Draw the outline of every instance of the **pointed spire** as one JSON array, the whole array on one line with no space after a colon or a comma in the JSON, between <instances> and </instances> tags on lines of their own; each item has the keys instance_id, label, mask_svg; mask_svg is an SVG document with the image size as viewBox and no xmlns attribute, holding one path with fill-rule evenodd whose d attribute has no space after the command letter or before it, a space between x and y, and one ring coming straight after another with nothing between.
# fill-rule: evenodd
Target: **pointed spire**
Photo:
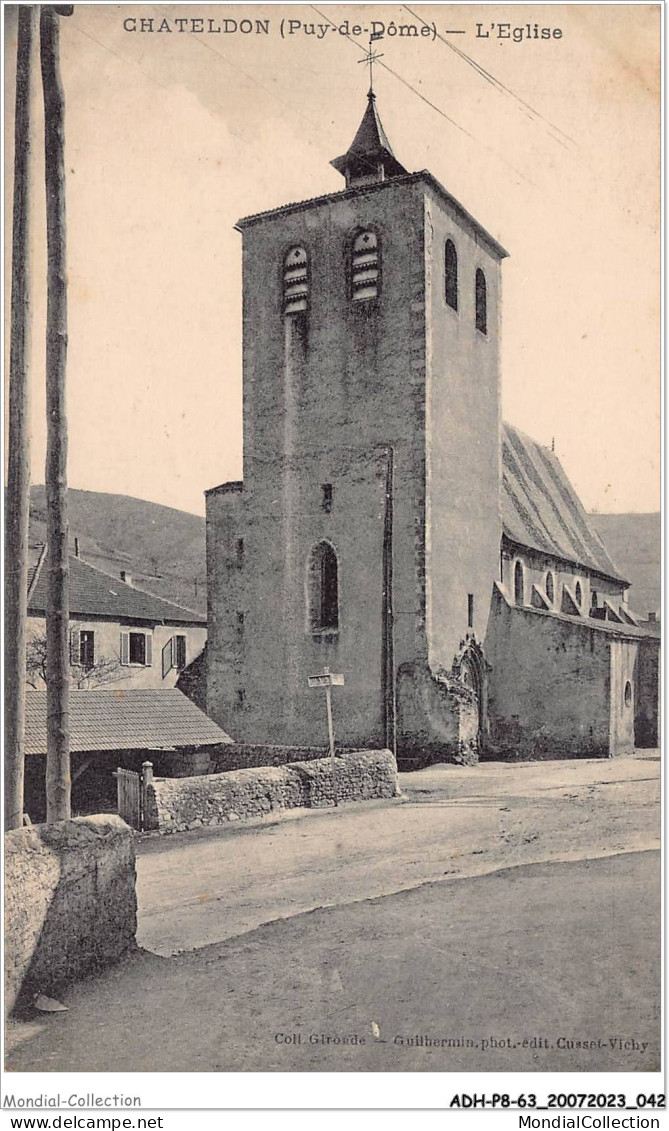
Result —
<instances>
[{"instance_id":1,"label":"pointed spire","mask_svg":"<svg viewBox=\"0 0 669 1131\"><path fill-rule=\"evenodd\" d=\"M376 106L376 97L372 89L368 93L368 104L355 137L347 153L330 162L345 177L347 188L362 184L369 184L383 181L390 178L404 175L408 172L395 157L382 125Z\"/></svg>"}]
</instances>

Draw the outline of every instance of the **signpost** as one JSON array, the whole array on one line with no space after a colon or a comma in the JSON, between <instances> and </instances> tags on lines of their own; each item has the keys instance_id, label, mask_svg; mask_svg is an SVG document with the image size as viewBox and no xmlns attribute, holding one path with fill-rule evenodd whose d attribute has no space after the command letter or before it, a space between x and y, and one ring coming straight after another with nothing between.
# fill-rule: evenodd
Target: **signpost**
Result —
<instances>
[{"instance_id":1,"label":"signpost","mask_svg":"<svg viewBox=\"0 0 669 1131\"><path fill-rule=\"evenodd\" d=\"M335 740L333 722L331 695L332 686L344 686L344 675L331 673L326 667L323 673L308 677L308 688L324 688L326 695L326 704L329 742L333 782L334 806L338 805L336 772L335 751Z\"/></svg>"}]
</instances>

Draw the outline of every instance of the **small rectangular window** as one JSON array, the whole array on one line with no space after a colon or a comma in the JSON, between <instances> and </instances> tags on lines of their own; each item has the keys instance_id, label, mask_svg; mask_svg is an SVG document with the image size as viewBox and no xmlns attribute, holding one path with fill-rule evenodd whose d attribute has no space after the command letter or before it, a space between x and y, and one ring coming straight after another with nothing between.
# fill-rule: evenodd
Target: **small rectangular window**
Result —
<instances>
[{"instance_id":1,"label":"small rectangular window","mask_svg":"<svg viewBox=\"0 0 669 1131\"><path fill-rule=\"evenodd\" d=\"M129 664L146 665L147 661L146 650L146 634L139 632L129 632Z\"/></svg>"},{"instance_id":2,"label":"small rectangular window","mask_svg":"<svg viewBox=\"0 0 669 1131\"><path fill-rule=\"evenodd\" d=\"M244 538L238 538L236 544L236 564L238 568L242 568L244 563Z\"/></svg>"},{"instance_id":3,"label":"small rectangular window","mask_svg":"<svg viewBox=\"0 0 669 1131\"><path fill-rule=\"evenodd\" d=\"M468 627L473 629L474 619L474 594L468 594Z\"/></svg>"},{"instance_id":4,"label":"small rectangular window","mask_svg":"<svg viewBox=\"0 0 669 1131\"><path fill-rule=\"evenodd\" d=\"M95 662L94 645L94 632L91 630L82 630L79 635L79 665L87 671L93 668Z\"/></svg>"},{"instance_id":5,"label":"small rectangular window","mask_svg":"<svg viewBox=\"0 0 669 1131\"><path fill-rule=\"evenodd\" d=\"M244 625L245 619L244 612L238 611L236 616L237 624L237 635L239 640L243 639L244 631Z\"/></svg>"},{"instance_id":6,"label":"small rectangular window","mask_svg":"<svg viewBox=\"0 0 669 1131\"><path fill-rule=\"evenodd\" d=\"M333 502L333 489L332 484L327 483L322 485L322 510L326 513L331 513Z\"/></svg>"},{"instance_id":7,"label":"small rectangular window","mask_svg":"<svg viewBox=\"0 0 669 1131\"><path fill-rule=\"evenodd\" d=\"M175 656L174 661L177 671L180 672L186 667L186 635L177 635L174 637L175 645Z\"/></svg>"}]
</instances>

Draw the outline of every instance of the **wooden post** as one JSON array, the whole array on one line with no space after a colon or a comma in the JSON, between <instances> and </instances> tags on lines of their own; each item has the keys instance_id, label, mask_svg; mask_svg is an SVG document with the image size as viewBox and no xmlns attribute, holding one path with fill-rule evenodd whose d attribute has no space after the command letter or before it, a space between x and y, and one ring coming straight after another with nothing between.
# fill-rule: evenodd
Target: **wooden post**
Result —
<instances>
[{"instance_id":1,"label":"wooden post","mask_svg":"<svg viewBox=\"0 0 669 1131\"><path fill-rule=\"evenodd\" d=\"M5 519L5 681L5 828L19 828L23 820L24 790L24 753L29 500L30 492L29 364L30 344L30 291L31 269L29 244L32 153L31 146L32 49L36 37L37 7L23 6L18 8L18 27L15 113L10 354L7 493Z\"/></svg>"},{"instance_id":2,"label":"wooden post","mask_svg":"<svg viewBox=\"0 0 669 1131\"><path fill-rule=\"evenodd\" d=\"M325 689L326 693L326 702L328 729L331 763L333 786L334 805L338 807L338 796L336 770L335 743L333 721L331 695L331 686L327 685Z\"/></svg>"},{"instance_id":3,"label":"wooden post","mask_svg":"<svg viewBox=\"0 0 669 1131\"><path fill-rule=\"evenodd\" d=\"M66 380L67 326L66 231L64 146L64 97L59 64L59 25L57 9L42 6L40 13L40 52L45 121L45 169L47 236L47 301L46 368L47 446L46 471L47 533L49 556L46 621L47 649L47 762L46 775L47 823L69 818L71 793L69 735L69 564L68 560ZM60 8L61 15L71 14L71 10Z\"/></svg>"},{"instance_id":4,"label":"wooden post","mask_svg":"<svg viewBox=\"0 0 669 1131\"><path fill-rule=\"evenodd\" d=\"M148 760L142 763L142 769L140 789L140 828L143 832L146 827L147 801L148 787L153 780L153 764Z\"/></svg>"}]
</instances>

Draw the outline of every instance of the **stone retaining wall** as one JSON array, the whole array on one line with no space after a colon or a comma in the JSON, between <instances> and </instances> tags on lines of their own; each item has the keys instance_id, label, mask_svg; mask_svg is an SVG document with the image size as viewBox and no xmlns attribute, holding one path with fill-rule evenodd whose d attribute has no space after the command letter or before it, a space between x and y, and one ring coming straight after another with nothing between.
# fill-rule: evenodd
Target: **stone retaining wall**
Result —
<instances>
[{"instance_id":1,"label":"stone retaining wall","mask_svg":"<svg viewBox=\"0 0 669 1131\"><path fill-rule=\"evenodd\" d=\"M59 985L100 967L108 966L134 945L136 929L135 856L132 830L117 816L105 814L12 830L5 835L5 1013L28 1003L35 992L57 993Z\"/></svg>"},{"instance_id":2,"label":"stone retaining wall","mask_svg":"<svg viewBox=\"0 0 669 1131\"><path fill-rule=\"evenodd\" d=\"M399 792L396 762L389 750L350 752L337 758L334 784L330 759L295 762L282 767L270 766L232 771L203 777L171 779L155 779L148 787L147 809L148 827L162 833L183 831L200 827L222 825L239 820L262 816L278 810L300 807L316 808L334 805L336 787L338 801L353 801L397 796Z\"/></svg>"}]
</instances>

